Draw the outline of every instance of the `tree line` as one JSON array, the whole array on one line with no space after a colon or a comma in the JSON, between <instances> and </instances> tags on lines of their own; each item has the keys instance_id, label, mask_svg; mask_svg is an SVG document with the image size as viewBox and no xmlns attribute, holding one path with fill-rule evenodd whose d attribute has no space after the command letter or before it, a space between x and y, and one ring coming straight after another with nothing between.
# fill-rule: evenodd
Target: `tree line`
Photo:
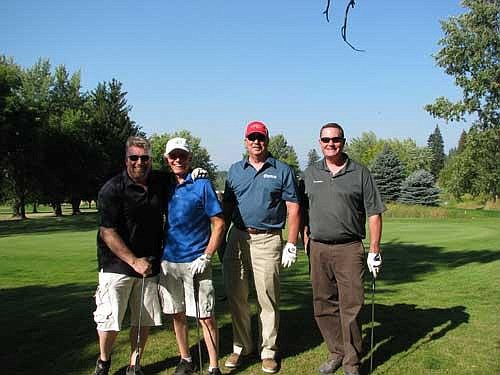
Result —
<instances>
[{"instance_id":1,"label":"tree line","mask_svg":"<svg viewBox=\"0 0 500 375\"><path fill-rule=\"evenodd\" d=\"M81 200L95 200L98 189L107 179L123 168L124 141L131 135L144 135L140 127L129 116L131 109L121 82L115 79L102 82L90 91L82 91L80 71L70 74L63 64L52 70L49 61L41 59L30 68L22 68L10 57L0 56L0 150L4 156L0 161L0 202L11 202L14 216L25 217L26 203L49 203L57 215L62 214L61 202L71 202L74 214L78 214ZM488 0L463 0L462 4L468 9L464 14L442 21L443 38L438 42L442 49L434 56L437 65L454 78L457 88L462 91L462 98L454 102L441 96L424 108L433 116L448 122L467 121L471 123L469 131L463 132L458 145L445 156L439 126L429 137L427 147L418 147L414 140L378 139L374 133L368 132L349 141L347 151L351 157L370 167L376 177L386 200L427 204L436 204L436 182L440 189L459 199L464 195L497 199L500 186L500 55L500 2ZM164 168L162 154L169 137L180 136L188 138L193 147L193 164L207 169L218 186L224 178L224 172L217 171L200 139L183 130L172 134L152 134L154 168ZM270 138L269 149L275 157L291 165L296 174L300 173L297 154L281 133ZM320 158L315 149L307 155L308 164Z\"/></svg>"}]
</instances>

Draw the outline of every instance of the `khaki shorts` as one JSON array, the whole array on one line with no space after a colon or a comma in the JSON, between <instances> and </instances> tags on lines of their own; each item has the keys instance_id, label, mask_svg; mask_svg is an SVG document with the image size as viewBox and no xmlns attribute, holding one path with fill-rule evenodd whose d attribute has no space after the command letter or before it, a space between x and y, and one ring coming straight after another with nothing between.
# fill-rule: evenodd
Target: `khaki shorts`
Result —
<instances>
[{"instance_id":1,"label":"khaki shorts","mask_svg":"<svg viewBox=\"0 0 500 375\"><path fill-rule=\"evenodd\" d=\"M111 273L99 272L99 284L95 294L96 308L94 312L94 320L97 325L97 329L101 331L120 331L125 313L128 305L130 308L130 324L134 326L138 324L141 297L142 279L121 274ZM158 282L159 276L144 278L144 301L141 319L141 326L157 326L161 325L161 308L158 296Z\"/></svg>"},{"instance_id":2,"label":"khaki shorts","mask_svg":"<svg viewBox=\"0 0 500 375\"><path fill-rule=\"evenodd\" d=\"M189 268L190 263L174 263L162 260L159 287L160 300L165 314L173 314L185 312L187 316L196 317L195 297L193 281L193 277ZM212 280L212 269L210 263L203 273L196 276L198 293L197 295L199 310L199 318L207 318L213 316L214 311L215 291Z\"/></svg>"}]
</instances>

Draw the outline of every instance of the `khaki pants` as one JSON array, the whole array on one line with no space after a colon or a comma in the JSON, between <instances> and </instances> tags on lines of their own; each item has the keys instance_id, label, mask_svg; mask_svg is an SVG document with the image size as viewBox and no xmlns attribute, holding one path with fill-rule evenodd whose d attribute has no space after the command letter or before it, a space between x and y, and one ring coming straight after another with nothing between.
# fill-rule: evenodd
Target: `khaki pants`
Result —
<instances>
[{"instance_id":1,"label":"khaki pants","mask_svg":"<svg viewBox=\"0 0 500 375\"><path fill-rule=\"evenodd\" d=\"M253 279L259 307L259 333L261 349L261 358L275 358L278 349L276 343L279 324L279 309L280 287L279 276L280 270L282 241L280 234L250 234L233 227L229 233L226 250L223 261L225 288L232 317L233 331L233 349L236 353L245 355L253 352L250 305L248 301L249 289L249 282Z\"/></svg>"},{"instance_id":2,"label":"khaki pants","mask_svg":"<svg viewBox=\"0 0 500 375\"><path fill-rule=\"evenodd\" d=\"M358 317L364 302L363 276L364 272L364 249L362 243L358 241L344 244L327 244L311 241L310 247L311 275L313 291L313 302L315 318L332 358L343 358L343 367L347 370L359 369L362 347L362 336L360 323Z\"/></svg>"}]
</instances>

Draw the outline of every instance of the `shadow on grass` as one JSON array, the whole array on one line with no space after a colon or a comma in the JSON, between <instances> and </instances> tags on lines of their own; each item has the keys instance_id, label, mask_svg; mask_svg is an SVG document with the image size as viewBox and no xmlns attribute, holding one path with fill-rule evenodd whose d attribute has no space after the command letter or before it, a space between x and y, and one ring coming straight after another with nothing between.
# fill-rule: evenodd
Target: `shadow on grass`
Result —
<instances>
[{"instance_id":1,"label":"shadow on grass","mask_svg":"<svg viewBox=\"0 0 500 375\"><path fill-rule=\"evenodd\" d=\"M0 325L2 329L1 351L0 358L3 374L69 374L77 370L88 368L88 364L95 361L95 352L90 359L81 349L96 341L95 328L92 318L94 285L68 284L57 286L30 286L12 289L0 289L0 298L2 305L0 312Z\"/></svg>"},{"instance_id":2,"label":"shadow on grass","mask_svg":"<svg viewBox=\"0 0 500 375\"><path fill-rule=\"evenodd\" d=\"M67 232L77 232L82 231L97 230L98 222L98 214L95 212L88 212L73 216L68 215L60 217L43 217L31 219L19 220L0 220L0 236L5 236L32 233L50 233L66 231Z\"/></svg>"},{"instance_id":3,"label":"shadow on grass","mask_svg":"<svg viewBox=\"0 0 500 375\"><path fill-rule=\"evenodd\" d=\"M396 354L406 352L405 356L430 342L445 336L448 332L469 321L469 316L464 306L455 306L447 308L419 308L411 304L405 304L387 305L375 304L374 346L373 357L373 369L382 364ZM371 331L371 324L367 324L364 329L364 353L368 353L361 365L361 374L368 374L370 367L370 356L369 358ZM371 321L371 305L365 305L362 314L362 320L367 323ZM387 373L391 373L390 368Z\"/></svg>"},{"instance_id":4,"label":"shadow on grass","mask_svg":"<svg viewBox=\"0 0 500 375\"><path fill-rule=\"evenodd\" d=\"M420 280L426 274L438 271L445 268L454 268L463 266L473 263L488 263L500 260L500 251L487 249L461 250L450 251L441 247L429 246L407 243L389 242L383 244L383 266L381 278L385 284L395 284Z\"/></svg>"}]
</instances>

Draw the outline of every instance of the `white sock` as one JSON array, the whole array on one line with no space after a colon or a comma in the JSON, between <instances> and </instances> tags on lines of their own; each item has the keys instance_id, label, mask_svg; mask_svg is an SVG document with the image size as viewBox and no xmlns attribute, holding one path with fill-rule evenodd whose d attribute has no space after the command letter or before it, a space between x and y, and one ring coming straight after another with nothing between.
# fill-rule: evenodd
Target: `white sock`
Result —
<instances>
[{"instance_id":1,"label":"white sock","mask_svg":"<svg viewBox=\"0 0 500 375\"><path fill-rule=\"evenodd\" d=\"M182 357L183 360L188 362L191 363L192 361L192 357L190 356L188 357Z\"/></svg>"}]
</instances>

